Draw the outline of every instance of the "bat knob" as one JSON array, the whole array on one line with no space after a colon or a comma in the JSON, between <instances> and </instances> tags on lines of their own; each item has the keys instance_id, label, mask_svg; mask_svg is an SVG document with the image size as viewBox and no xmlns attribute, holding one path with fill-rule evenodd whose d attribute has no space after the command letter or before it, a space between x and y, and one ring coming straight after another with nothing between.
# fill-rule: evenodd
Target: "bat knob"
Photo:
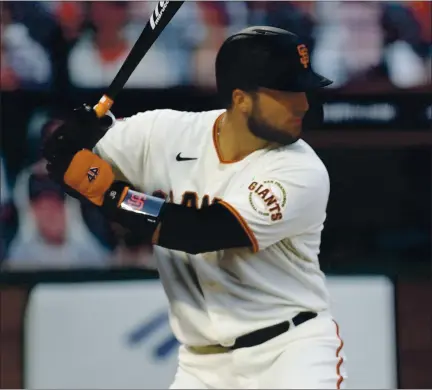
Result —
<instances>
[{"instance_id":1,"label":"bat knob","mask_svg":"<svg viewBox=\"0 0 432 390\"><path fill-rule=\"evenodd\" d=\"M106 95L103 95L97 104L93 108L95 112L97 117L100 118L104 116L110 109L114 102L113 100Z\"/></svg>"}]
</instances>

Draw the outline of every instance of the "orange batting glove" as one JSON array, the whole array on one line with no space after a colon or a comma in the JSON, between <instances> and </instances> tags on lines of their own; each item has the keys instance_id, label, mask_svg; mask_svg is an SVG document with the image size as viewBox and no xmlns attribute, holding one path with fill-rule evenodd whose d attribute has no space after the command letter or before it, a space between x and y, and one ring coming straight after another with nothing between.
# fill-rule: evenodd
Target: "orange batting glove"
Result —
<instances>
[{"instance_id":1,"label":"orange batting glove","mask_svg":"<svg viewBox=\"0 0 432 390\"><path fill-rule=\"evenodd\" d=\"M165 203L163 199L141 193L131 189L128 183L116 181L112 168L108 163L87 149L83 149L75 154L71 159L69 164L63 171L61 161L57 166L53 162L52 169L57 181L61 181L67 188L66 192L77 199L85 198L95 205L99 206L107 218L118 223L131 230L138 229L140 235L150 242L154 235L159 223Z\"/></svg>"},{"instance_id":2,"label":"orange batting glove","mask_svg":"<svg viewBox=\"0 0 432 390\"><path fill-rule=\"evenodd\" d=\"M64 184L68 186L89 200L89 201L98 206L102 206L106 191L110 188L114 181L115 177L111 165L87 149L83 149L74 155L63 177Z\"/></svg>"}]
</instances>

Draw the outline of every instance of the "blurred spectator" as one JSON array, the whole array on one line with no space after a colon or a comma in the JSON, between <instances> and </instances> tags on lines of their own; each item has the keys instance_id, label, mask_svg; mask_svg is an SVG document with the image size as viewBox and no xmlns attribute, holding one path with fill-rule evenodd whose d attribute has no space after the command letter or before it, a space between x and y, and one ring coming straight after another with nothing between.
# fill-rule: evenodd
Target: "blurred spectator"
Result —
<instances>
[{"instance_id":1,"label":"blurred spectator","mask_svg":"<svg viewBox=\"0 0 432 390\"><path fill-rule=\"evenodd\" d=\"M74 199L65 196L60 188L48 178L44 162L40 161L28 169L23 170L17 179L13 193L19 220L18 232L12 241L3 264L4 268L13 270L26 269L49 269L103 267L109 266L109 253L96 239L91 233L83 221L79 203Z\"/></svg>"},{"instance_id":2,"label":"blurred spectator","mask_svg":"<svg viewBox=\"0 0 432 390\"><path fill-rule=\"evenodd\" d=\"M214 90L214 60L218 49L225 38L249 25L269 25L290 30L298 34L308 43L316 70L336 81L330 88L345 88L377 92L396 88L414 88L429 83L432 64L432 52L431 3L422 1L379 2L341 1L223 2L209 1L205 2L186 2L156 41L127 83L126 88L163 88L181 85L194 85ZM15 90L19 88L39 88L47 86L51 78L57 91L62 94L70 85L81 88L102 88L109 85L141 32L157 2L96 1L88 2L32 2L3 2L2 23L1 90ZM51 59L51 67L47 52Z\"/></svg>"},{"instance_id":3,"label":"blurred spectator","mask_svg":"<svg viewBox=\"0 0 432 390\"><path fill-rule=\"evenodd\" d=\"M432 4L428 1L404 1L399 4L395 3L384 4L382 23L383 27L386 32L386 41L389 43L402 39L409 43L417 53L422 57L427 55L432 43Z\"/></svg>"},{"instance_id":4,"label":"blurred spectator","mask_svg":"<svg viewBox=\"0 0 432 390\"><path fill-rule=\"evenodd\" d=\"M46 46L56 22L51 7L55 5L58 2L44 1L7 1L8 6L12 14L15 21L26 26L29 34L32 38L44 47Z\"/></svg>"},{"instance_id":5,"label":"blurred spectator","mask_svg":"<svg viewBox=\"0 0 432 390\"><path fill-rule=\"evenodd\" d=\"M385 46L383 52L383 58L387 68L389 78L394 85L400 88L409 88L424 85L428 80L428 76L424 59L428 54L428 45L423 36L422 27L416 19L411 9L402 4L386 4L382 6L384 7L381 23L384 32ZM430 20L431 15L429 11L429 30L432 28Z\"/></svg>"},{"instance_id":6,"label":"blurred spectator","mask_svg":"<svg viewBox=\"0 0 432 390\"><path fill-rule=\"evenodd\" d=\"M230 2L207 1L205 2L197 2L197 10L199 17L200 38L197 42L191 53L191 83L201 88L212 90L216 89L215 67L216 55L226 38L232 34L234 34L247 27L248 11L245 2L238 2L234 1Z\"/></svg>"},{"instance_id":7,"label":"blurred spectator","mask_svg":"<svg viewBox=\"0 0 432 390\"><path fill-rule=\"evenodd\" d=\"M247 16L247 26L260 25L266 25L266 19L268 12L269 2L261 1L247 1L246 3L248 15Z\"/></svg>"},{"instance_id":8,"label":"blurred spectator","mask_svg":"<svg viewBox=\"0 0 432 390\"><path fill-rule=\"evenodd\" d=\"M272 2L264 2L266 8L266 12L261 14L262 20L258 24L271 26L284 29L291 31L300 36L309 47L311 53L314 49L314 38L313 40L314 22L312 17L314 2L307 2L301 1L297 2L277 1Z\"/></svg>"},{"instance_id":9,"label":"blurred spectator","mask_svg":"<svg viewBox=\"0 0 432 390\"><path fill-rule=\"evenodd\" d=\"M203 38L192 54L192 83L200 87L214 89L216 85L214 66L217 53L221 45L228 35L228 15L226 11L226 2L199 2L198 4L202 22L205 27Z\"/></svg>"},{"instance_id":10,"label":"blurred spectator","mask_svg":"<svg viewBox=\"0 0 432 390\"><path fill-rule=\"evenodd\" d=\"M2 2L1 6L2 10L1 15L0 31L1 39L1 90L34 89L39 89L48 87L51 79L51 66L48 55L41 45L30 36L28 29L25 25L14 21L8 2Z\"/></svg>"},{"instance_id":11,"label":"blurred spectator","mask_svg":"<svg viewBox=\"0 0 432 390\"><path fill-rule=\"evenodd\" d=\"M51 111L53 111L48 108L44 107L40 107L32 111L29 117L26 128L25 156L26 157L23 163L24 166L28 166L33 164L37 162L41 159L41 146L42 148L41 139L41 129L43 129L45 124L52 118Z\"/></svg>"},{"instance_id":12,"label":"blurred spectator","mask_svg":"<svg viewBox=\"0 0 432 390\"><path fill-rule=\"evenodd\" d=\"M248 22L249 12L247 2L241 1L238 2L234 1L229 2L225 2L225 7L227 15L228 20L227 29L227 37L238 32L243 29L249 26Z\"/></svg>"},{"instance_id":13,"label":"blurred spectator","mask_svg":"<svg viewBox=\"0 0 432 390\"><path fill-rule=\"evenodd\" d=\"M416 1L404 1L404 6L411 10L413 17L415 18L419 25L421 33L420 34L420 38L426 47L426 51L430 50L432 43L432 17L431 19L432 11L432 2L428 1Z\"/></svg>"},{"instance_id":14,"label":"blurred spectator","mask_svg":"<svg viewBox=\"0 0 432 390\"><path fill-rule=\"evenodd\" d=\"M55 6L52 11L53 12L60 27L62 31L62 34L66 42L73 41L78 39L81 33L82 27L85 21L84 8L82 4L76 2L66 1L60 2L54 2Z\"/></svg>"},{"instance_id":15,"label":"blurred spectator","mask_svg":"<svg viewBox=\"0 0 432 390\"><path fill-rule=\"evenodd\" d=\"M171 70L178 75L179 85L190 85L192 78L191 74L193 70L191 64L192 61L191 54L193 50L204 38L206 27L203 23L199 9L199 2L190 1L185 2L158 38L152 47L152 50L164 50L168 52L170 63L175 64L175 69ZM132 1L129 8L130 22L127 28L128 34L136 40L155 8L158 2L150 1Z\"/></svg>"},{"instance_id":16,"label":"blurred spectator","mask_svg":"<svg viewBox=\"0 0 432 390\"><path fill-rule=\"evenodd\" d=\"M51 2L51 11L55 18L56 24L46 44L51 56L51 60L53 65L53 78L55 81L56 92L63 93L68 87L70 83L68 71L68 58L71 51L74 46L79 39L81 35L85 20L85 12L83 2L61 1L63 2Z\"/></svg>"},{"instance_id":17,"label":"blurred spectator","mask_svg":"<svg viewBox=\"0 0 432 390\"><path fill-rule=\"evenodd\" d=\"M10 244L2 268L13 269L46 269L106 267L110 265L111 259L110 249L105 248L100 228L93 232L90 227L104 222L95 218L94 213L83 212L83 208L77 200L65 195L60 187L49 179L46 169L46 161L40 157L40 149L36 161L21 171L16 180L13 192L13 198L18 216L18 229ZM44 139L57 128L61 121L53 120L42 126L42 139ZM28 136L34 145L40 145L41 139L39 131L39 139L35 139L36 135L31 132Z\"/></svg>"},{"instance_id":18,"label":"blurred spectator","mask_svg":"<svg viewBox=\"0 0 432 390\"><path fill-rule=\"evenodd\" d=\"M420 41L421 32L416 21L411 13L401 4L389 4L374 2L341 2L322 2L316 3L318 25L315 32L316 40L316 46L312 55L315 69L336 82L330 88L346 87L360 91L380 91L395 88L412 88L428 83L426 60L419 55L419 51L415 49Z\"/></svg>"},{"instance_id":19,"label":"blurred spectator","mask_svg":"<svg viewBox=\"0 0 432 390\"><path fill-rule=\"evenodd\" d=\"M332 88L340 87L347 83L353 75L377 65L380 60L383 37L379 24L381 12L381 7L379 3L371 2L348 2L339 1L335 2L320 2L316 4L318 25L315 32L316 46L312 54L315 70L334 81Z\"/></svg>"},{"instance_id":20,"label":"blurred spectator","mask_svg":"<svg viewBox=\"0 0 432 390\"><path fill-rule=\"evenodd\" d=\"M0 243L0 265L5 255L10 238L10 233L13 228L14 209L10 193L10 190L4 162L3 158L0 155L0 222L1 226Z\"/></svg>"},{"instance_id":21,"label":"blurred spectator","mask_svg":"<svg viewBox=\"0 0 432 390\"><path fill-rule=\"evenodd\" d=\"M0 205L2 205L7 204L10 200L10 191L8 183L8 179L7 177L3 159L0 155Z\"/></svg>"},{"instance_id":22,"label":"blurred spectator","mask_svg":"<svg viewBox=\"0 0 432 390\"><path fill-rule=\"evenodd\" d=\"M82 88L99 88L109 86L136 40L137 36L132 37L127 32L127 25L129 17L128 11L129 3L118 1L109 2L103 1L87 3L89 26L71 51L68 63L70 78L73 85ZM160 44L152 47L133 73L126 86L135 88L142 87L148 87L152 88L176 86L180 83L178 70L172 64L173 60L165 49Z\"/></svg>"}]
</instances>

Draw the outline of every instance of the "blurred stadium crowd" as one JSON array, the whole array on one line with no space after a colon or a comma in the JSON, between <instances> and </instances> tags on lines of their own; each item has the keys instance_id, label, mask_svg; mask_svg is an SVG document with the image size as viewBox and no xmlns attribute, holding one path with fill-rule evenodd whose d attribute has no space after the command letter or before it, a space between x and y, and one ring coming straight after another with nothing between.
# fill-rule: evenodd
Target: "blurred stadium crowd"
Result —
<instances>
[{"instance_id":1,"label":"blurred stadium crowd","mask_svg":"<svg viewBox=\"0 0 432 390\"><path fill-rule=\"evenodd\" d=\"M312 2L263 1L191 2L185 4L157 41L128 83L129 88L165 88L182 85L214 88L213 61L218 48L227 36L249 25L269 25L289 29L304 37L309 44L316 70L335 80L334 88L365 81L373 85L376 90L382 89L385 83L400 88L411 88L423 85L430 79L432 51L431 2L411 1L386 2L324 1ZM127 1L63 2L6 2L2 3L1 90L54 88L61 89L70 85L81 88L99 88L109 84L154 9L155 2Z\"/></svg>"},{"instance_id":2,"label":"blurred stadium crowd","mask_svg":"<svg viewBox=\"0 0 432 390\"><path fill-rule=\"evenodd\" d=\"M314 2L275 2L265 1L191 2L185 4L157 41L129 80L127 87L137 89L185 86L214 90L214 60L218 49L227 36L249 25L268 25L288 29L302 36L309 44L315 69L335 81L332 88L359 93L366 92L383 93L400 89L417 89L431 84L432 48L431 3L415 1L381 2L324 1ZM110 83L155 7L155 2L127 1L70 2L13 2L3 1L1 5L1 92L40 91L55 94L61 91L77 89L101 89ZM19 172L9 173L3 148L0 155L1 171L1 216L0 270L122 266L133 265L151 266L150 248L142 244L137 237L105 223L98 212L64 196L58 187L49 181L38 152L45 115L34 115L26 127L26 151L19 150L15 153L26 153L25 162Z\"/></svg>"}]
</instances>

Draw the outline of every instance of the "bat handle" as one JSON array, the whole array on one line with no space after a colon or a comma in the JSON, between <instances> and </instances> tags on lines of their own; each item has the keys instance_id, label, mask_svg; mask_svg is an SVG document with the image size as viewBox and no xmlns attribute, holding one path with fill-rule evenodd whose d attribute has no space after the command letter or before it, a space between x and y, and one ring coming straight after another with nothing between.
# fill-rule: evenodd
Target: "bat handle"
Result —
<instances>
[{"instance_id":1,"label":"bat handle","mask_svg":"<svg viewBox=\"0 0 432 390\"><path fill-rule=\"evenodd\" d=\"M100 118L104 116L110 109L114 102L110 97L104 94L99 101L93 108L98 118Z\"/></svg>"}]
</instances>

